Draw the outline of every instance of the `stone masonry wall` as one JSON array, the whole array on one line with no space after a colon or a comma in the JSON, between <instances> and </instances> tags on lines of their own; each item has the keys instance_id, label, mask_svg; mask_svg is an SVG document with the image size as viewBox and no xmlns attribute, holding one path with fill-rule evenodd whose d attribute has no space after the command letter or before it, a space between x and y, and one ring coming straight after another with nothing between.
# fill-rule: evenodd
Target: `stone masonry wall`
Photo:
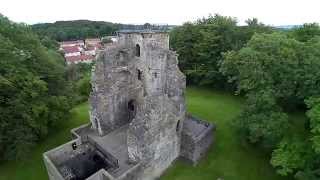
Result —
<instances>
[{"instance_id":1,"label":"stone masonry wall","mask_svg":"<svg viewBox=\"0 0 320 180\"><path fill-rule=\"evenodd\" d=\"M185 125L182 131L181 150L181 157L182 157L190 161L195 165L199 162L199 161L206 153L209 149L214 140L213 129L214 131L214 126L208 123L196 118L190 116L189 115L185 121Z\"/></svg>"}]
</instances>

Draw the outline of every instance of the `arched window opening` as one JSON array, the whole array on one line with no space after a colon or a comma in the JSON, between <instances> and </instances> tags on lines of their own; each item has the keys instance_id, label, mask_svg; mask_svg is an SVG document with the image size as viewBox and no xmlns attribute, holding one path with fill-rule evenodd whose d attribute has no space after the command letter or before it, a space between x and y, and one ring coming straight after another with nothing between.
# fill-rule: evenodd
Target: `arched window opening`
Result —
<instances>
[{"instance_id":1,"label":"arched window opening","mask_svg":"<svg viewBox=\"0 0 320 180\"><path fill-rule=\"evenodd\" d=\"M177 133L180 129L180 120L178 120L176 127L176 128Z\"/></svg>"},{"instance_id":2,"label":"arched window opening","mask_svg":"<svg viewBox=\"0 0 320 180\"><path fill-rule=\"evenodd\" d=\"M140 57L140 48L139 44L136 44L135 55L138 57Z\"/></svg>"},{"instance_id":3,"label":"arched window opening","mask_svg":"<svg viewBox=\"0 0 320 180\"><path fill-rule=\"evenodd\" d=\"M142 73L139 69L137 70L138 76L138 80L141 80L142 78Z\"/></svg>"}]
</instances>

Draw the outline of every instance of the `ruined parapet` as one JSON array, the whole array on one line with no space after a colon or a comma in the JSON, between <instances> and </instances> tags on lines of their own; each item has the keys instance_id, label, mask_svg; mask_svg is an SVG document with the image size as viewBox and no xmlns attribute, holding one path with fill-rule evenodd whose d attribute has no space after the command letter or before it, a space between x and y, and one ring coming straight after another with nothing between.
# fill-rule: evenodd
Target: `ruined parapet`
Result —
<instances>
[{"instance_id":1,"label":"ruined parapet","mask_svg":"<svg viewBox=\"0 0 320 180\"><path fill-rule=\"evenodd\" d=\"M205 156L210 146L213 142L214 138L213 134L215 129L215 126L207 122L201 120L197 118L191 116L187 116L186 120L184 122L184 126L182 131L181 150L181 156L185 159L189 160L192 164L196 165L201 158Z\"/></svg>"}]
</instances>

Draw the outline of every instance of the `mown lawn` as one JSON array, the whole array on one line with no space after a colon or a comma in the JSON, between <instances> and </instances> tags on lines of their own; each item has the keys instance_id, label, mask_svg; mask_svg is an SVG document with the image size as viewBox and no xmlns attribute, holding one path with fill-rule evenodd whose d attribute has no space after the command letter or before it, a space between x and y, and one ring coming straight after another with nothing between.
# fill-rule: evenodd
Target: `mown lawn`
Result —
<instances>
[{"instance_id":1,"label":"mown lawn","mask_svg":"<svg viewBox=\"0 0 320 180\"><path fill-rule=\"evenodd\" d=\"M269 157L265 154L250 146L244 142L240 141L231 124L232 120L241 112L243 99L222 92L192 87L187 89L187 99L188 111L196 116L216 124L217 128L215 145L211 148L207 157L201 161L197 168L179 161L175 162L174 164L161 179L166 180L214 180L221 178L224 180L281 180L282 178L276 175L269 163ZM33 150L26 161L22 162L11 162L0 165L0 180L48 180L46 171L42 161L42 153L63 143L71 139L69 130L72 128L88 122L88 104L83 104L76 107L72 112L72 118L66 122L66 126L50 136Z\"/></svg>"}]
</instances>

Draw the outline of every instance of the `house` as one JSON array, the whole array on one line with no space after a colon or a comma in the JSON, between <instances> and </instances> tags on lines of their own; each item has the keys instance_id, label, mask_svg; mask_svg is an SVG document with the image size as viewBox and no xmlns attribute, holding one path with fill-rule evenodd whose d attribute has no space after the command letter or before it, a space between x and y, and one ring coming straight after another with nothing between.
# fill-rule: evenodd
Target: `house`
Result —
<instances>
[{"instance_id":1,"label":"house","mask_svg":"<svg viewBox=\"0 0 320 180\"><path fill-rule=\"evenodd\" d=\"M85 45L83 40L78 40L74 41L64 41L59 43L61 48L66 47L74 46L78 46L83 47Z\"/></svg>"},{"instance_id":2,"label":"house","mask_svg":"<svg viewBox=\"0 0 320 180\"><path fill-rule=\"evenodd\" d=\"M75 56L69 56L65 57L67 65L73 64L84 63L92 63L94 61L95 57L90 55L79 55Z\"/></svg>"},{"instance_id":3,"label":"house","mask_svg":"<svg viewBox=\"0 0 320 180\"><path fill-rule=\"evenodd\" d=\"M64 55L65 57L74 56L80 56L81 54L82 48L78 46L64 46L66 47L62 47L63 53L64 51Z\"/></svg>"},{"instance_id":4,"label":"house","mask_svg":"<svg viewBox=\"0 0 320 180\"><path fill-rule=\"evenodd\" d=\"M85 39L85 45L86 47L91 46L96 46L97 44L101 44L101 39L99 38L87 38L89 39Z\"/></svg>"},{"instance_id":5,"label":"house","mask_svg":"<svg viewBox=\"0 0 320 180\"><path fill-rule=\"evenodd\" d=\"M76 64L81 62L82 63L91 63L94 59L97 53L97 50L103 49L103 47L99 38L90 38L83 41L84 40L68 41L60 42L60 50L64 52L64 56L67 64Z\"/></svg>"}]
</instances>

